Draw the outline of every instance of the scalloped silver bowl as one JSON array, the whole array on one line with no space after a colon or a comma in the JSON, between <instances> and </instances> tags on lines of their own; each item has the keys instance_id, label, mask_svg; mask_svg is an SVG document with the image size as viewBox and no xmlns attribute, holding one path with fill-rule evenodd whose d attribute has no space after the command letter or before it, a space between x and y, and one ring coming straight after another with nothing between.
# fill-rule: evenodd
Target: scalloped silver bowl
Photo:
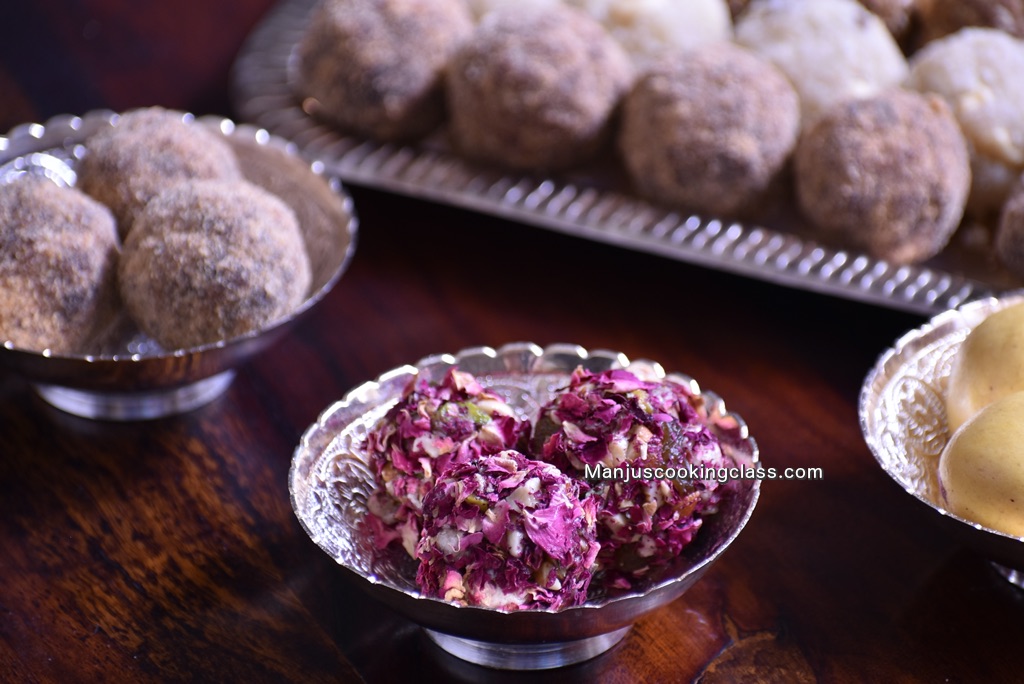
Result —
<instances>
[{"instance_id":1,"label":"scalloped silver bowl","mask_svg":"<svg viewBox=\"0 0 1024 684\"><path fill-rule=\"evenodd\" d=\"M723 401L685 375L667 374L657 362L631 361L621 353L602 350L590 352L576 345L558 344L543 348L524 341L496 349L481 347L426 358L413 365L399 367L350 391L343 399L333 404L306 430L294 454L288 482L293 510L311 539L340 565L365 591L425 628L429 637L448 653L477 664L504 669L540 669L558 667L591 658L614 646L641 616L672 601L692 586L737 537L754 511L761 485L757 479L730 480L731 490L717 514L707 517L696 539L675 562L634 592L592 595L585 605L557 611L528 610L507 612L477 607L463 607L419 594L415 581L416 564L399 548L376 551L362 524L367 513L366 502L375 482L361 444L368 430L396 403L410 379L417 375L438 381L453 364L475 375L480 383L504 396L520 417L534 420L541 405L568 381L571 371L579 365L595 371L624 367L648 377L666 378L689 386L698 401L698 409L729 452L741 463L758 464L758 448L741 417L727 411Z\"/></svg>"},{"instance_id":2,"label":"scalloped silver bowl","mask_svg":"<svg viewBox=\"0 0 1024 684\"><path fill-rule=\"evenodd\" d=\"M1024 588L1024 539L991 529L951 513L942 506L937 475L939 458L949 439L944 398L953 360L960 346L971 330L990 314L1013 303L1024 301L1024 291L1015 291L999 297L990 297L973 301L935 316L922 326L907 333L882 354L864 380L859 401L859 420L867 445L884 471L907 492L934 512L933 519L951 536L992 561L1003 576Z\"/></svg>"},{"instance_id":3,"label":"scalloped silver bowl","mask_svg":"<svg viewBox=\"0 0 1024 684\"><path fill-rule=\"evenodd\" d=\"M262 329L230 339L189 349L162 350L126 320L113 343L91 355L61 355L18 348L9 342L0 343L0 365L27 378L46 401L60 409L87 418L115 420L149 419L192 410L213 400L229 387L238 365L272 345L331 290L347 268L354 253L357 234L357 221L351 199L338 181L324 178L320 162L308 163L299 156L294 145L261 129L220 118L206 117L198 121L224 136L238 157L245 178L281 197L296 213L312 259L313 283L308 298L290 315ZM92 133L116 124L119 114L103 110L79 116L63 115L42 124L25 124L0 137L0 184L28 173L41 174L64 186L75 184L75 166L85 153L84 142Z\"/></svg>"}]
</instances>

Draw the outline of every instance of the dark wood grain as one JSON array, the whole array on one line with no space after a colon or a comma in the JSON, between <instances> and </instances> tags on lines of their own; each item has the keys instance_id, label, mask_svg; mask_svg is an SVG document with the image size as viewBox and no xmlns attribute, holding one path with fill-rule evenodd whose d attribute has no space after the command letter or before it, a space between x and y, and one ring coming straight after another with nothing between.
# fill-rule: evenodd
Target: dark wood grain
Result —
<instances>
[{"instance_id":1,"label":"dark wood grain","mask_svg":"<svg viewBox=\"0 0 1024 684\"><path fill-rule=\"evenodd\" d=\"M374 191L351 188L362 224L359 246L350 270L321 306L270 351L245 365L224 397L191 414L144 423L120 424L76 419L44 405L22 378L0 374L0 680L7 682L324 681L515 682L929 682L1018 681L1024 664L1024 595L1002 582L985 562L943 537L916 503L880 472L861 438L855 410L860 384L879 353L921 318L784 288ZM615 349L690 374L746 418L768 465L822 467L823 481L765 482L756 514L738 540L688 594L641 620L615 650L578 666L527 676L481 669L440 652L416 626L366 597L305 535L290 509L285 476L300 435L322 409L357 384L428 354L523 340ZM60 108L149 104L201 109L210 91L141 82L118 61L96 58L73 66L82 79ZM30 28L58 38L67 59L80 47L75 28L49 15L59 3L37 3ZM34 70L60 68L6 63L6 73L41 118L58 112L22 84ZM134 34L186 41L187 21L156 25L136 18ZM230 23L234 46L268 3L240 3ZM225 82L225 59L189 62L195 73L182 81ZM115 12L117 3L70 3L80 13Z\"/></svg>"}]
</instances>

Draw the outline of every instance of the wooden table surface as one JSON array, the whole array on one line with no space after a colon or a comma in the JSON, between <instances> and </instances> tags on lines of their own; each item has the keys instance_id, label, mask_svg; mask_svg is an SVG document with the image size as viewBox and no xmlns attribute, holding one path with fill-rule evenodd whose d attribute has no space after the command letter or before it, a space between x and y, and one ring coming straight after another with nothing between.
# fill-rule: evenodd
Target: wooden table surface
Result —
<instances>
[{"instance_id":1,"label":"wooden table surface","mask_svg":"<svg viewBox=\"0 0 1024 684\"><path fill-rule=\"evenodd\" d=\"M445 207L351 187L361 224L358 248L350 269L320 306L272 349L244 365L225 395L193 413L149 422L119 423L78 419L47 406L24 379L0 370L0 679L5 682L400 682L733 682L1010 682L1024 678L1024 594L999 579L988 563L942 535L922 508L881 472L861 438L855 409L862 380L881 351L923 318L716 272ZM319 412L354 386L428 354L523 340L613 349L690 374L746 418L767 465L821 467L821 480L765 481L754 517L734 544L688 594L640 620L615 649L581 665L529 675L486 670L444 654L414 624L364 596L306 536L290 508L286 480L293 448ZM5 126L61 113L152 104L232 115L221 92L232 53L270 2L237 2L231 22L199 2L186 2L166 17L128 14L128 3L52 1L13 9L18 45L51 39L53 61L32 62L7 45L0 68ZM125 58L142 45L160 58L143 65ZM192 37L178 13L205 27Z\"/></svg>"}]
</instances>

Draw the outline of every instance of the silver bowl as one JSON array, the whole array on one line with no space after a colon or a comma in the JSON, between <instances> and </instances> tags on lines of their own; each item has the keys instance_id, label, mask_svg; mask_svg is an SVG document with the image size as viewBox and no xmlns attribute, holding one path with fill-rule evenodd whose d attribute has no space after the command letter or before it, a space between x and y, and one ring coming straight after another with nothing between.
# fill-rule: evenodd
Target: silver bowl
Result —
<instances>
[{"instance_id":1,"label":"silver bowl","mask_svg":"<svg viewBox=\"0 0 1024 684\"><path fill-rule=\"evenodd\" d=\"M908 493L927 506L936 522L954 539L992 561L999 573L1019 586L1024 586L1024 539L989 528L954 514L943 507L937 477L939 458L950 437L944 399L953 361L960 346L971 330L990 314L1013 303L1024 301L1024 291L1015 291L1002 296L979 299L939 314L922 326L907 333L882 354L863 382L859 403L860 425L868 447L884 471Z\"/></svg>"},{"instance_id":2,"label":"silver bowl","mask_svg":"<svg viewBox=\"0 0 1024 684\"><path fill-rule=\"evenodd\" d=\"M618 593L593 591L584 605L558 611L531 610L509 611L460 606L420 594L415 583L416 563L400 548L376 550L362 523L367 513L367 499L375 487L373 475L361 446L368 431L396 402L414 375L438 381L453 364L469 372L508 401L520 418L535 419L541 405L568 381L571 371L579 365L595 371L624 367L649 376L666 378L688 385L699 400L699 410L727 450L741 463L758 464L758 449L741 417L727 411L723 401L711 392L702 392L691 378L678 374L667 375L659 364L646 361L632 362L622 354L603 350L590 352L576 345L558 344L542 348L526 342L509 344L497 350L485 346L426 358L413 365L399 367L350 391L343 399L328 407L305 433L295 451L289 476L289 488L293 510L310 538L343 568L346 574L370 594L426 629L427 635L444 650L469 662L502 669L546 669L590 659L617 644L639 617L675 599L692 586L736 538L752 514L761 486L757 479L733 480L718 513L706 518L698 535L677 560L633 591Z\"/></svg>"},{"instance_id":3,"label":"silver bowl","mask_svg":"<svg viewBox=\"0 0 1024 684\"><path fill-rule=\"evenodd\" d=\"M296 213L312 259L313 281L308 298L288 316L264 328L234 338L187 349L165 350L141 333L125 318L112 341L92 354L68 355L19 348L9 341L0 343L0 365L28 379L48 404L86 418L117 420L149 419L192 410L215 399L229 386L239 365L274 343L334 287L353 257L358 226L351 199L337 181L325 179L319 162L309 163L298 156L295 146L258 128L234 123L230 119L205 117L198 122L223 135L236 154L246 179L279 195ZM74 185L76 164L85 154L84 142L92 133L117 124L118 113L97 110L80 117L67 115L53 118L44 124L25 124L0 137L0 183L9 182L24 174L40 174L61 185Z\"/></svg>"}]
</instances>

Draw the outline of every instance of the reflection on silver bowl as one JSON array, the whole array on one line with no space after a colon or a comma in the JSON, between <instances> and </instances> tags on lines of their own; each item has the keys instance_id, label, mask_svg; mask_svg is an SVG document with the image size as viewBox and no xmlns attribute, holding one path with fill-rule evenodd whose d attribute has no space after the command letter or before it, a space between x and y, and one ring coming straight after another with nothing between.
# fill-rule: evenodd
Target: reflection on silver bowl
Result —
<instances>
[{"instance_id":1,"label":"reflection on silver bowl","mask_svg":"<svg viewBox=\"0 0 1024 684\"><path fill-rule=\"evenodd\" d=\"M667 375L657 363L641 361L632 362L621 353L588 350L563 343L542 348L530 343L513 343L496 350L485 347L429 357L412 366L402 366L356 388L326 410L305 433L294 455L288 482L293 509L310 538L345 569L346 574L370 594L425 628L431 639L451 654L478 664L507 669L538 669L556 667L588 659L614 646L640 616L677 598L698 580L741 531L752 513L759 495L759 482L753 479L735 480L718 513L705 519L699 535L677 560L633 592L613 594L593 590L586 604L556 612L537 610L507 612L476 607L464 607L420 595L415 582L415 563L398 547L377 552L363 525L367 499L374 487L374 478L361 445L369 429L394 405L412 376L439 380L453 364L475 375L482 384L503 395L521 418L535 419L539 409L566 381L578 364L595 371L622 366L689 384L700 401L700 410L727 450L741 463L758 463L758 449L741 418L727 411L723 401L711 392L703 392L691 378L676 374Z\"/></svg>"},{"instance_id":2,"label":"reflection on silver bowl","mask_svg":"<svg viewBox=\"0 0 1024 684\"><path fill-rule=\"evenodd\" d=\"M301 160L292 145L260 129L218 118L202 118L200 122L223 135L236 154L246 179L277 194L296 212L313 264L313 284L308 298L288 316L262 329L230 339L189 349L163 350L126 321L113 343L93 354L67 355L21 349L7 341L0 348L0 364L28 379L47 402L70 413L90 418L125 420L153 418L194 409L216 398L229 386L237 366L270 346L331 290L348 266L354 252L357 224L351 200L339 184L320 175L321 166ZM85 152L83 143L92 133L117 123L117 113L96 110L83 116L61 116L44 123L19 126L0 138L0 184L27 173L41 174L62 185L74 184L76 164Z\"/></svg>"},{"instance_id":3,"label":"reflection on silver bowl","mask_svg":"<svg viewBox=\"0 0 1024 684\"><path fill-rule=\"evenodd\" d=\"M907 492L925 504L935 513L933 517L951 537L993 561L1003 576L1024 588L1024 539L991 529L958 516L943 508L938 483L938 460L949 438L944 399L953 360L961 344L972 329L993 312L1024 299L1024 291L974 301L937 315L924 325L906 334L881 356L864 381L860 397L859 412L861 428L868 446L883 470Z\"/></svg>"}]
</instances>

